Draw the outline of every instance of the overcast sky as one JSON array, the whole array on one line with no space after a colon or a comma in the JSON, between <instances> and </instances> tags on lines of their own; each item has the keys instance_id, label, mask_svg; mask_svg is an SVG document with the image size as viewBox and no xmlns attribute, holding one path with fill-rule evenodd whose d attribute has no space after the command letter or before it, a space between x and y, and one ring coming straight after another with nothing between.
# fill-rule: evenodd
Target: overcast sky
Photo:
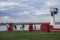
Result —
<instances>
[{"instance_id":1,"label":"overcast sky","mask_svg":"<svg viewBox=\"0 0 60 40\"><path fill-rule=\"evenodd\" d=\"M48 8L53 7L59 8L58 9L59 11L57 15L56 16L56 20L54 20L60 22L60 0L0 0L0 23L3 22L50 22L50 18L51 18L50 13L50 9Z\"/></svg>"}]
</instances>

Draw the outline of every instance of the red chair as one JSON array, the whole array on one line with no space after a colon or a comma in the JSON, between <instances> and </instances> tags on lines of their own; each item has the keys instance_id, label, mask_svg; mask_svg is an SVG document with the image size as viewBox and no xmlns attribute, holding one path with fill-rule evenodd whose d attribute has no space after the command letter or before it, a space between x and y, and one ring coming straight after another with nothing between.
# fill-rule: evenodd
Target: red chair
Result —
<instances>
[{"instance_id":1,"label":"red chair","mask_svg":"<svg viewBox=\"0 0 60 40\"><path fill-rule=\"evenodd\" d=\"M8 26L8 30L9 32L13 30L13 23L9 23Z\"/></svg>"},{"instance_id":2,"label":"red chair","mask_svg":"<svg viewBox=\"0 0 60 40\"><path fill-rule=\"evenodd\" d=\"M33 24L29 24L29 31L33 31Z\"/></svg>"}]
</instances>

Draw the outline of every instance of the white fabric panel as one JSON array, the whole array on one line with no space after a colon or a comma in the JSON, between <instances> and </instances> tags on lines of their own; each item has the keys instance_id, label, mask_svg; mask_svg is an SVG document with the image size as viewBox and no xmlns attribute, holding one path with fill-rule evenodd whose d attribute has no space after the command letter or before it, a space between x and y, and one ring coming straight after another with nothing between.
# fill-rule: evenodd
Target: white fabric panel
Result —
<instances>
[{"instance_id":1,"label":"white fabric panel","mask_svg":"<svg viewBox=\"0 0 60 40\"><path fill-rule=\"evenodd\" d=\"M15 25L17 26L17 30L20 30L20 25Z\"/></svg>"},{"instance_id":2,"label":"white fabric panel","mask_svg":"<svg viewBox=\"0 0 60 40\"><path fill-rule=\"evenodd\" d=\"M0 31L7 31L7 25L0 25Z\"/></svg>"},{"instance_id":3,"label":"white fabric panel","mask_svg":"<svg viewBox=\"0 0 60 40\"><path fill-rule=\"evenodd\" d=\"M24 31L25 30L29 30L29 25L25 25Z\"/></svg>"}]
</instances>

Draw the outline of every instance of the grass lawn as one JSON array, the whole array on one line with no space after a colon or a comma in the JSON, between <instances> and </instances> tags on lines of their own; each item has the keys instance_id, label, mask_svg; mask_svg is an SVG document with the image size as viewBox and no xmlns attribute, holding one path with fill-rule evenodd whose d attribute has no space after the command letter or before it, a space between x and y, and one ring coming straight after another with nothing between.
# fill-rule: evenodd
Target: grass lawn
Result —
<instances>
[{"instance_id":1,"label":"grass lawn","mask_svg":"<svg viewBox=\"0 0 60 40\"><path fill-rule=\"evenodd\" d=\"M15 31L11 32L0 32L0 40L60 40L60 32L56 32L44 33L36 31L31 32L25 31Z\"/></svg>"}]
</instances>

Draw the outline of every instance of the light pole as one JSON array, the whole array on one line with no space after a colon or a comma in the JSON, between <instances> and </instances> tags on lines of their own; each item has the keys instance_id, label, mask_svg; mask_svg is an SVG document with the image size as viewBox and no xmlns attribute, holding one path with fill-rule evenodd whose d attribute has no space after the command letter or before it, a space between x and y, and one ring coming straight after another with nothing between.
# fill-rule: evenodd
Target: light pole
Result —
<instances>
[{"instance_id":1,"label":"light pole","mask_svg":"<svg viewBox=\"0 0 60 40\"><path fill-rule=\"evenodd\" d=\"M58 12L58 8L50 8L51 16L51 21L50 26L51 24L54 28L55 22L55 16Z\"/></svg>"}]
</instances>

